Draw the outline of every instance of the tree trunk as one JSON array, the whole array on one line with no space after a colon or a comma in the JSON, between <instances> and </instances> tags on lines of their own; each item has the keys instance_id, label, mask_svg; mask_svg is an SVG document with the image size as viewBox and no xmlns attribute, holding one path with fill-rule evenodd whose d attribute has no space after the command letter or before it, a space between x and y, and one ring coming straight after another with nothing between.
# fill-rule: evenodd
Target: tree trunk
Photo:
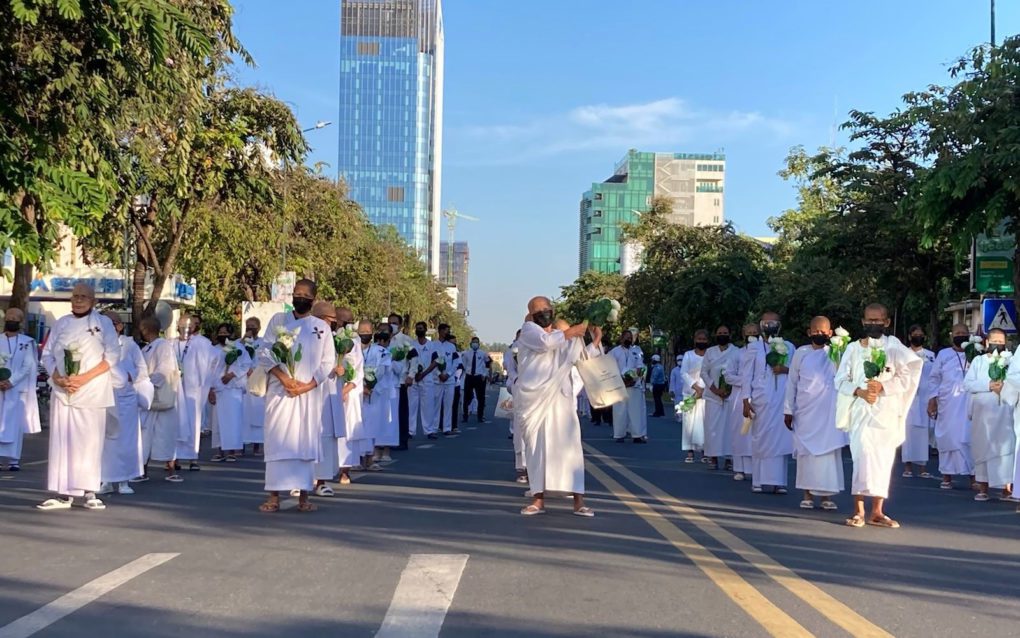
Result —
<instances>
[{"instance_id":1,"label":"tree trunk","mask_svg":"<svg viewBox=\"0 0 1020 638\"><path fill-rule=\"evenodd\" d=\"M929 324L930 346L933 351L935 351L940 342L940 319L939 321L940 312L938 306L938 301L936 298L930 307Z\"/></svg>"},{"instance_id":2,"label":"tree trunk","mask_svg":"<svg viewBox=\"0 0 1020 638\"><path fill-rule=\"evenodd\" d=\"M16 259L13 276L12 289L9 307L18 308L27 314L30 292L30 288L34 272L34 264L21 261ZM36 209L34 197L28 194L24 194L19 205L21 214L25 221L32 226L36 227Z\"/></svg>"},{"instance_id":3,"label":"tree trunk","mask_svg":"<svg viewBox=\"0 0 1020 638\"><path fill-rule=\"evenodd\" d=\"M1014 302L1015 308L1020 309L1020 243L1015 246L1013 258L1014 263L1013 268L1013 274Z\"/></svg>"}]
</instances>

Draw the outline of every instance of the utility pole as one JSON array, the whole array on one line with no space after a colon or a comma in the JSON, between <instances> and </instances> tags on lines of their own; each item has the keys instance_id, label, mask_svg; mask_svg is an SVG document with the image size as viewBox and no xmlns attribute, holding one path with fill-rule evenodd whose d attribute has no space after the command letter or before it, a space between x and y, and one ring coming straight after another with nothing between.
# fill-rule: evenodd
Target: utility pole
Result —
<instances>
[{"instance_id":1,"label":"utility pole","mask_svg":"<svg viewBox=\"0 0 1020 638\"><path fill-rule=\"evenodd\" d=\"M996 46L995 22L995 0L990 0L990 38L991 46L994 47Z\"/></svg>"}]
</instances>

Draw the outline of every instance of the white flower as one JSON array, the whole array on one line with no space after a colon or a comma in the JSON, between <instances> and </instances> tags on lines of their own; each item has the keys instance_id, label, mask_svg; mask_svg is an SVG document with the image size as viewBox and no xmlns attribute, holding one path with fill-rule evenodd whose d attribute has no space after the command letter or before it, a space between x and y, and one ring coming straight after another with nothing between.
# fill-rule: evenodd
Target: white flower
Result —
<instances>
[{"instance_id":1,"label":"white flower","mask_svg":"<svg viewBox=\"0 0 1020 638\"><path fill-rule=\"evenodd\" d=\"M830 339L830 343L832 346L841 347L843 343L843 342L840 336L835 336Z\"/></svg>"},{"instance_id":2,"label":"white flower","mask_svg":"<svg viewBox=\"0 0 1020 638\"><path fill-rule=\"evenodd\" d=\"M838 327L835 331L835 335L838 337L850 337L849 332L842 327Z\"/></svg>"},{"instance_id":3,"label":"white flower","mask_svg":"<svg viewBox=\"0 0 1020 638\"><path fill-rule=\"evenodd\" d=\"M1003 361L1008 363L1011 359L1013 355L1013 353L1007 350L1001 353L1000 356Z\"/></svg>"},{"instance_id":4,"label":"white flower","mask_svg":"<svg viewBox=\"0 0 1020 638\"><path fill-rule=\"evenodd\" d=\"M974 346L975 351L980 353L985 351L985 348L983 344L979 342L972 342Z\"/></svg>"},{"instance_id":5,"label":"white flower","mask_svg":"<svg viewBox=\"0 0 1020 638\"><path fill-rule=\"evenodd\" d=\"M772 337L769 339L769 343L771 350L779 354L784 355L788 354L788 349L785 340L780 337Z\"/></svg>"},{"instance_id":6,"label":"white flower","mask_svg":"<svg viewBox=\"0 0 1020 638\"><path fill-rule=\"evenodd\" d=\"M617 300L613 299L614 300L610 300L612 305L613 309L617 311L621 310L621 305Z\"/></svg>"},{"instance_id":7,"label":"white flower","mask_svg":"<svg viewBox=\"0 0 1020 638\"><path fill-rule=\"evenodd\" d=\"M747 337L747 342L750 343L756 343L760 341L760 337L753 335L751 335Z\"/></svg>"},{"instance_id":8,"label":"white flower","mask_svg":"<svg viewBox=\"0 0 1020 638\"><path fill-rule=\"evenodd\" d=\"M511 353L515 355L519 354L519 350L518 346L513 346L511 349Z\"/></svg>"},{"instance_id":9,"label":"white flower","mask_svg":"<svg viewBox=\"0 0 1020 638\"><path fill-rule=\"evenodd\" d=\"M10 361L11 357L12 356L6 353L0 353L0 367L6 366L6 364Z\"/></svg>"},{"instance_id":10,"label":"white flower","mask_svg":"<svg viewBox=\"0 0 1020 638\"><path fill-rule=\"evenodd\" d=\"M976 335L972 335L969 339L969 343L977 344L981 344L983 340L980 336Z\"/></svg>"},{"instance_id":11,"label":"white flower","mask_svg":"<svg viewBox=\"0 0 1020 638\"><path fill-rule=\"evenodd\" d=\"M614 323L618 322L619 318L619 310L615 308L608 314L607 319L606 318L607 323Z\"/></svg>"},{"instance_id":12,"label":"white flower","mask_svg":"<svg viewBox=\"0 0 1020 638\"><path fill-rule=\"evenodd\" d=\"M81 363L82 357L81 346L77 343L73 343L67 346L65 350L70 353L72 361Z\"/></svg>"}]
</instances>

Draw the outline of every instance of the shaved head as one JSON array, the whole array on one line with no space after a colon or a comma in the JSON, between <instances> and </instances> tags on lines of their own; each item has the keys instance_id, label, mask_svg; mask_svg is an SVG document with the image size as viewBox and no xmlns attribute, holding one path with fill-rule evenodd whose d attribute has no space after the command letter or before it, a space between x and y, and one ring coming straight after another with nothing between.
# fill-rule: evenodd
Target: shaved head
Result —
<instances>
[{"instance_id":1,"label":"shaved head","mask_svg":"<svg viewBox=\"0 0 1020 638\"><path fill-rule=\"evenodd\" d=\"M349 308L345 307L340 307L336 309L336 318L339 323L345 325L354 322L354 315L353 311Z\"/></svg>"},{"instance_id":2,"label":"shaved head","mask_svg":"<svg viewBox=\"0 0 1020 638\"><path fill-rule=\"evenodd\" d=\"M549 309L553 306L549 298L542 296L538 296L531 299L528 303L528 311L531 315L545 309Z\"/></svg>"},{"instance_id":3,"label":"shaved head","mask_svg":"<svg viewBox=\"0 0 1020 638\"><path fill-rule=\"evenodd\" d=\"M828 332L831 328L831 322L826 316L816 316L811 320L810 327L811 330L817 332Z\"/></svg>"},{"instance_id":4,"label":"shaved head","mask_svg":"<svg viewBox=\"0 0 1020 638\"><path fill-rule=\"evenodd\" d=\"M5 321L15 321L20 322L24 320L24 314L22 310L15 307L11 307L6 310L4 316Z\"/></svg>"},{"instance_id":5,"label":"shaved head","mask_svg":"<svg viewBox=\"0 0 1020 638\"><path fill-rule=\"evenodd\" d=\"M324 321L329 324L336 319L336 311L333 305L328 302L320 300L315 302L312 307L311 315Z\"/></svg>"},{"instance_id":6,"label":"shaved head","mask_svg":"<svg viewBox=\"0 0 1020 638\"><path fill-rule=\"evenodd\" d=\"M888 309L884 304L878 303L872 303L865 307L865 312L866 317L870 313L874 313L876 317L881 313L881 318L885 319L889 319L889 313Z\"/></svg>"},{"instance_id":7,"label":"shaved head","mask_svg":"<svg viewBox=\"0 0 1020 638\"><path fill-rule=\"evenodd\" d=\"M760 321L780 321L780 316L776 313L772 311L767 311L762 313Z\"/></svg>"}]
</instances>

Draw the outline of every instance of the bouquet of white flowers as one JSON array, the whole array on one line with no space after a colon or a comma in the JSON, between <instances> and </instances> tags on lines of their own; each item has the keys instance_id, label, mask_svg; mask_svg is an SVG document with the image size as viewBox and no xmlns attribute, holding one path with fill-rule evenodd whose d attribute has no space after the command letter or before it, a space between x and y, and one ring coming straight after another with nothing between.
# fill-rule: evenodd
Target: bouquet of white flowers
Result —
<instances>
[{"instance_id":1,"label":"bouquet of white flowers","mask_svg":"<svg viewBox=\"0 0 1020 638\"><path fill-rule=\"evenodd\" d=\"M771 337L768 341L770 349L766 356L766 364L772 368L787 365L788 360L789 350L785 340L781 337ZM773 375L775 387L778 388L778 375Z\"/></svg>"},{"instance_id":2,"label":"bouquet of white flowers","mask_svg":"<svg viewBox=\"0 0 1020 638\"><path fill-rule=\"evenodd\" d=\"M235 363L240 356L240 350L237 346L237 341L230 342L228 339L222 348L225 354L225 360L227 368L234 363Z\"/></svg>"},{"instance_id":3,"label":"bouquet of white flowers","mask_svg":"<svg viewBox=\"0 0 1020 638\"><path fill-rule=\"evenodd\" d=\"M964 350L966 358L968 364L972 362L975 358L984 352L985 348L983 344L983 339L979 336L975 335L970 337L964 346Z\"/></svg>"},{"instance_id":4,"label":"bouquet of white flowers","mask_svg":"<svg viewBox=\"0 0 1020 638\"><path fill-rule=\"evenodd\" d=\"M63 350L64 368L65 376L73 376L79 374L82 357L81 346L77 343L71 343Z\"/></svg>"},{"instance_id":5,"label":"bouquet of white flowers","mask_svg":"<svg viewBox=\"0 0 1020 638\"><path fill-rule=\"evenodd\" d=\"M617 300L606 298L602 298L590 304L587 310L585 320L595 326L602 326L608 323L616 323L619 319L619 314L621 309L621 305Z\"/></svg>"},{"instance_id":6,"label":"bouquet of white flowers","mask_svg":"<svg viewBox=\"0 0 1020 638\"><path fill-rule=\"evenodd\" d=\"M271 349L271 355L275 363L279 365L285 365L291 377L294 377L296 365L302 358L302 349L301 344L297 344L297 348L293 349L300 332L300 327L295 328L292 332L281 326L276 328L275 333L276 340Z\"/></svg>"},{"instance_id":7,"label":"bouquet of white flowers","mask_svg":"<svg viewBox=\"0 0 1020 638\"><path fill-rule=\"evenodd\" d=\"M830 343L828 356L831 361L838 366L845 351L851 340L848 331L839 326L834 332L834 336L830 339Z\"/></svg>"},{"instance_id":8,"label":"bouquet of white flowers","mask_svg":"<svg viewBox=\"0 0 1020 638\"><path fill-rule=\"evenodd\" d=\"M991 359L988 372L990 380L994 382L1001 382L1005 381L1007 375L1010 362L1013 355L1007 350L990 352L987 356ZM1001 405L1001 394L999 397L999 405Z\"/></svg>"},{"instance_id":9,"label":"bouquet of white flowers","mask_svg":"<svg viewBox=\"0 0 1020 638\"><path fill-rule=\"evenodd\" d=\"M7 367L12 357L8 354L4 353L0 353L0 382L9 380L12 375L12 371Z\"/></svg>"}]
</instances>

